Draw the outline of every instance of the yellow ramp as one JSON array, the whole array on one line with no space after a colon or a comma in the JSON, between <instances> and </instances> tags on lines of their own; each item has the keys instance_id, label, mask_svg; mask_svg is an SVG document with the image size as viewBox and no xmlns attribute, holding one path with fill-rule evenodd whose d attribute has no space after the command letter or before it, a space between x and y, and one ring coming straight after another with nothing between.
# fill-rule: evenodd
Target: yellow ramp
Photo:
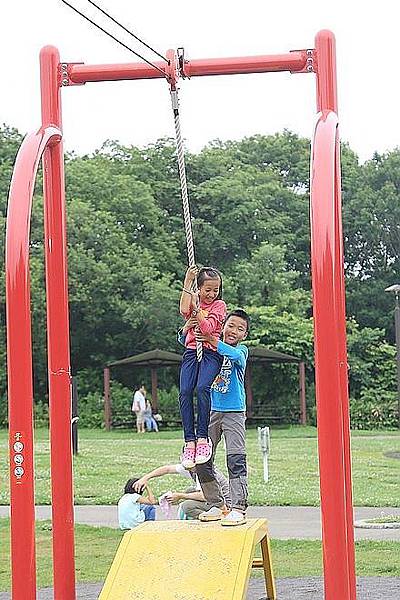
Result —
<instances>
[{"instance_id":1,"label":"yellow ramp","mask_svg":"<svg viewBox=\"0 0 400 600\"><path fill-rule=\"evenodd\" d=\"M270 558L267 528L267 521L263 519L249 519L246 524L234 527L223 527L218 523L201 523L197 521L161 521L147 522L128 532L124 535L98 600L245 600L256 543L261 543L264 561L263 565L266 578L268 598L275 599L275 589Z\"/></svg>"}]
</instances>

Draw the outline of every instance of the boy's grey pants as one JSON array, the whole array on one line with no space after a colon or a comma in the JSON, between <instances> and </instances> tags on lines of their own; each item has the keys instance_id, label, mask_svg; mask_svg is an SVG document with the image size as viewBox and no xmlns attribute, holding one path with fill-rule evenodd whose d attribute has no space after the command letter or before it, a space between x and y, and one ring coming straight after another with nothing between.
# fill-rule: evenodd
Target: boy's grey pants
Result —
<instances>
[{"instance_id":1,"label":"boy's grey pants","mask_svg":"<svg viewBox=\"0 0 400 600\"><path fill-rule=\"evenodd\" d=\"M212 457L208 462L201 465L196 465L196 470L207 504L219 507L224 506L225 502L215 475L214 458L217 447L223 435L225 440L226 455L229 480L230 495L233 508L245 511L247 507L247 472L245 442L245 423L246 417L244 412L223 412L211 411L209 429L209 436L213 445Z\"/></svg>"}]
</instances>

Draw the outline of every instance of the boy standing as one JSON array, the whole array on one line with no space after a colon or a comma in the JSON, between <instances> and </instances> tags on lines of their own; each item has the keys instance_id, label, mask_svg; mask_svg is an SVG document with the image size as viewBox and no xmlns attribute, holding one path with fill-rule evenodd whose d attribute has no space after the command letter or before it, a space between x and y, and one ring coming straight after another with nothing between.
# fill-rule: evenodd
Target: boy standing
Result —
<instances>
[{"instance_id":1,"label":"boy standing","mask_svg":"<svg viewBox=\"0 0 400 600\"><path fill-rule=\"evenodd\" d=\"M249 317L245 311L238 309L229 313L224 324L222 334L223 342L214 337L207 337L207 341L215 345L217 352L223 356L223 363L219 374L214 381L211 390L211 404L212 408L209 429L209 436L212 442L213 448L212 456L209 462L196 466L197 473L206 501L211 507L208 511L201 513L198 518L202 521L212 521L221 520L221 524L225 526L233 526L242 524L246 522L245 512L247 507L247 471L245 441L246 400L244 383L246 364L248 353L247 347L241 343L248 335L250 322ZM227 458L227 463L232 509L227 513L225 502L216 479L214 463L215 450L224 435ZM202 342L206 337L202 335L197 333L197 338Z\"/></svg>"}]
</instances>

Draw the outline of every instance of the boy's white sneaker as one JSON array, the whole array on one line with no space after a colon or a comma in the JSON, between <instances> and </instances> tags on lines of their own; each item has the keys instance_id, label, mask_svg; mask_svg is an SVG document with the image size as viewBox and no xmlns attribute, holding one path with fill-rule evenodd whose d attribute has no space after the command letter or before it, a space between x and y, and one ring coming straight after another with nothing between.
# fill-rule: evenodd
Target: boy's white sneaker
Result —
<instances>
[{"instance_id":1,"label":"boy's white sneaker","mask_svg":"<svg viewBox=\"0 0 400 600\"><path fill-rule=\"evenodd\" d=\"M222 519L224 515L224 513L222 509L214 506L215 507L211 507L208 511L201 512L199 516L199 520L203 522L207 522L218 521Z\"/></svg>"},{"instance_id":2,"label":"boy's white sneaker","mask_svg":"<svg viewBox=\"0 0 400 600\"><path fill-rule=\"evenodd\" d=\"M246 522L246 517L244 513L238 510L232 509L227 515L223 517L221 521L221 525L226 526L235 526L243 524L247 523Z\"/></svg>"}]
</instances>

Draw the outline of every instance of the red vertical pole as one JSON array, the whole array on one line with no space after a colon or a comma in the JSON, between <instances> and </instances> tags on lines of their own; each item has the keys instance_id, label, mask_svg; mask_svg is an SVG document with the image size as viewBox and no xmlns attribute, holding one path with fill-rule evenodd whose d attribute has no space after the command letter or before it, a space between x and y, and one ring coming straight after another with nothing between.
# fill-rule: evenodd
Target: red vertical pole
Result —
<instances>
[{"instance_id":1,"label":"red vertical pole","mask_svg":"<svg viewBox=\"0 0 400 600\"><path fill-rule=\"evenodd\" d=\"M110 369L107 367L105 367L103 372L104 378L104 415L105 427L106 431L111 431L111 418L112 420L111 412L110 389Z\"/></svg>"},{"instance_id":2,"label":"red vertical pole","mask_svg":"<svg viewBox=\"0 0 400 600\"><path fill-rule=\"evenodd\" d=\"M351 448L348 373L345 294L343 233L342 228L340 148L339 136L337 133L335 160L335 177L336 181L335 192L335 226L336 248L335 268L336 294L336 305L341 325L338 329L339 339L339 371L341 395L343 438L343 455L345 475L346 528L347 532L347 552L349 575L350 599L356 600L356 576L354 534L354 525L352 479Z\"/></svg>"},{"instance_id":3,"label":"red vertical pole","mask_svg":"<svg viewBox=\"0 0 400 600\"><path fill-rule=\"evenodd\" d=\"M307 425L306 403L305 380L305 362L300 362L298 366L299 372L299 383L300 417L300 425Z\"/></svg>"},{"instance_id":4,"label":"red vertical pole","mask_svg":"<svg viewBox=\"0 0 400 600\"><path fill-rule=\"evenodd\" d=\"M74 531L73 506L71 423L71 382L68 303L67 263L65 200L64 183L63 146L61 141L48 147L43 156L44 203L45 223L45 252L46 276L48 361L50 424L52 500L54 584L54 597L63 600L75 600ZM40 53L42 116L42 126L55 125L61 129L61 103L58 73L59 65L59 54L56 48L47 45Z\"/></svg>"},{"instance_id":5,"label":"red vertical pole","mask_svg":"<svg viewBox=\"0 0 400 600\"><path fill-rule=\"evenodd\" d=\"M329 126L335 128L336 136L332 143L332 135L319 147L314 146L313 161L318 160L319 171L312 169L311 223L312 227L312 260L316 369L316 389L318 413L318 433L325 585L325 599L332 600L339 597L343 600L354 600L356 596L352 502L347 372L346 330L344 292L343 253L341 214L339 143L336 122ZM317 76L317 110L323 113L322 120L328 122L330 110L337 114L337 97L335 39L330 31L320 31L316 38ZM317 192L323 189L323 195Z\"/></svg>"},{"instance_id":6,"label":"red vertical pole","mask_svg":"<svg viewBox=\"0 0 400 600\"><path fill-rule=\"evenodd\" d=\"M350 598L354 600L356 596L356 584L354 538L354 523L352 489L352 477L351 454L349 397L348 388L348 376L346 323L344 264L344 256L342 222L341 192L340 142L337 130L335 150L335 255L335 270L334 270L337 318L340 324L338 328L339 342L339 372L341 396L343 438L343 453L345 477L346 528L347 532L347 552L349 575ZM338 113L337 102L337 88L335 42L333 34L324 36L322 31L316 38L317 53L321 58L323 64L328 66L332 77L323 83L322 78L320 90L321 98L317 103L324 102L323 90L328 88L336 114Z\"/></svg>"}]
</instances>

